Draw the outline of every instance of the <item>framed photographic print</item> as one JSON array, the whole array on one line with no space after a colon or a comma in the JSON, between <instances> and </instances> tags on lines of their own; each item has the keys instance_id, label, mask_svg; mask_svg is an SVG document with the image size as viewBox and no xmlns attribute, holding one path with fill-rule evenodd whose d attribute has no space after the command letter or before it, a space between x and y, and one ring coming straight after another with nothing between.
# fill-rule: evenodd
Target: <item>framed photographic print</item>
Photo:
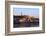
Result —
<instances>
[{"instance_id":1,"label":"framed photographic print","mask_svg":"<svg viewBox=\"0 0 46 36\"><path fill-rule=\"evenodd\" d=\"M6 20L6 34L11 34L15 35L20 34L31 34L40 33L44 33L45 31L45 4L43 3L39 3L29 2L25 2L13 1L7 1L6 4L6 13L5 14L6 18L5 16Z\"/></svg>"}]
</instances>

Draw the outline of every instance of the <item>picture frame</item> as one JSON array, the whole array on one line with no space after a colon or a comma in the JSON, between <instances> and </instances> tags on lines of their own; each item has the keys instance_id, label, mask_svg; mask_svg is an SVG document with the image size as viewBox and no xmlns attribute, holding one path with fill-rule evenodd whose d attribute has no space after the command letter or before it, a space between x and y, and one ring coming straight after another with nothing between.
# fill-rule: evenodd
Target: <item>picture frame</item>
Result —
<instances>
[{"instance_id":1,"label":"picture frame","mask_svg":"<svg viewBox=\"0 0 46 36\"><path fill-rule=\"evenodd\" d=\"M35 3L35 2L20 2L20 1L7 1L5 2L5 27L7 27L5 28L6 35L18 35L18 34L37 34L37 33L44 33L45 32L45 3ZM40 15L37 15L40 16L40 19L42 22L40 22L41 25L40 26L43 26L40 28L39 29L37 28L32 27L32 28L29 27L29 28L26 28L24 29L24 28L21 28L22 29L18 28L18 31L17 28L15 30L11 26L13 26L13 8L18 7L20 8L20 7L24 7L25 8L26 7L26 11L28 6L28 9L32 7L34 8L35 5L35 8L39 8L40 7L41 8L40 11L41 13L39 13ZM27 29L29 29L28 31ZM16 6L16 5L18 5ZM20 5L20 7L19 6ZM22 5L22 6L21 5ZM23 9L23 8L22 8ZM29 10L30 11L30 10ZM12 13L11 12L12 12ZM12 24L12 25L11 24ZM38 30L37 30L38 29ZM30 31L31 30L31 31ZM33 30L33 31L32 31Z\"/></svg>"}]
</instances>

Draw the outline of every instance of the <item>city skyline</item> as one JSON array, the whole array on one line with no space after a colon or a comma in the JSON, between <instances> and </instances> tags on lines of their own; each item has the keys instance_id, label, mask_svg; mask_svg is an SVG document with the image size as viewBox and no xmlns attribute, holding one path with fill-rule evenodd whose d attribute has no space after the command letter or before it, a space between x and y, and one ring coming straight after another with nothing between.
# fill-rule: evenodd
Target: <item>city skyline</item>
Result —
<instances>
[{"instance_id":1,"label":"city skyline","mask_svg":"<svg viewBox=\"0 0 46 36\"><path fill-rule=\"evenodd\" d=\"M39 17L39 8L13 8L13 15L17 16L22 14L23 15L33 16L37 18Z\"/></svg>"}]
</instances>

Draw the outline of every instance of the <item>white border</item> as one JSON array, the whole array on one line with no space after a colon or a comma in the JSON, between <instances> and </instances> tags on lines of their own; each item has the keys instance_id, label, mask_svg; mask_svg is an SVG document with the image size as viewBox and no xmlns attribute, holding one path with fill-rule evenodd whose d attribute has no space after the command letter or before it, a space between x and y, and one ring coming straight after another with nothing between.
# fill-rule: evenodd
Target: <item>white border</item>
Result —
<instances>
[{"instance_id":1,"label":"white border","mask_svg":"<svg viewBox=\"0 0 46 36\"><path fill-rule=\"evenodd\" d=\"M20 31L18 32L23 31L31 31L42 30L42 6L34 6L30 5L32 6L28 6L24 5L26 6L22 5L10 5L10 30L11 32L15 32ZM39 22L39 27L31 27L19 28L13 28L13 7L22 8L39 8L39 17L40 21L39 19L40 24Z\"/></svg>"}]
</instances>

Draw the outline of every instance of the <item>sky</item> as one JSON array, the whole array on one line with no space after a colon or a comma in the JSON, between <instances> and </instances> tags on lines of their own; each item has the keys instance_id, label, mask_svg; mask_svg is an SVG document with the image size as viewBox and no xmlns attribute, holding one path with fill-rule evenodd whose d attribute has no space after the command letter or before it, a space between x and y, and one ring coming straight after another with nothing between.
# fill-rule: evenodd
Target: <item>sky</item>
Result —
<instances>
[{"instance_id":1,"label":"sky","mask_svg":"<svg viewBox=\"0 0 46 36\"><path fill-rule=\"evenodd\" d=\"M22 15L26 15L30 16L39 17L39 8L13 8L13 15L18 16L16 15L21 15L22 12Z\"/></svg>"}]
</instances>

